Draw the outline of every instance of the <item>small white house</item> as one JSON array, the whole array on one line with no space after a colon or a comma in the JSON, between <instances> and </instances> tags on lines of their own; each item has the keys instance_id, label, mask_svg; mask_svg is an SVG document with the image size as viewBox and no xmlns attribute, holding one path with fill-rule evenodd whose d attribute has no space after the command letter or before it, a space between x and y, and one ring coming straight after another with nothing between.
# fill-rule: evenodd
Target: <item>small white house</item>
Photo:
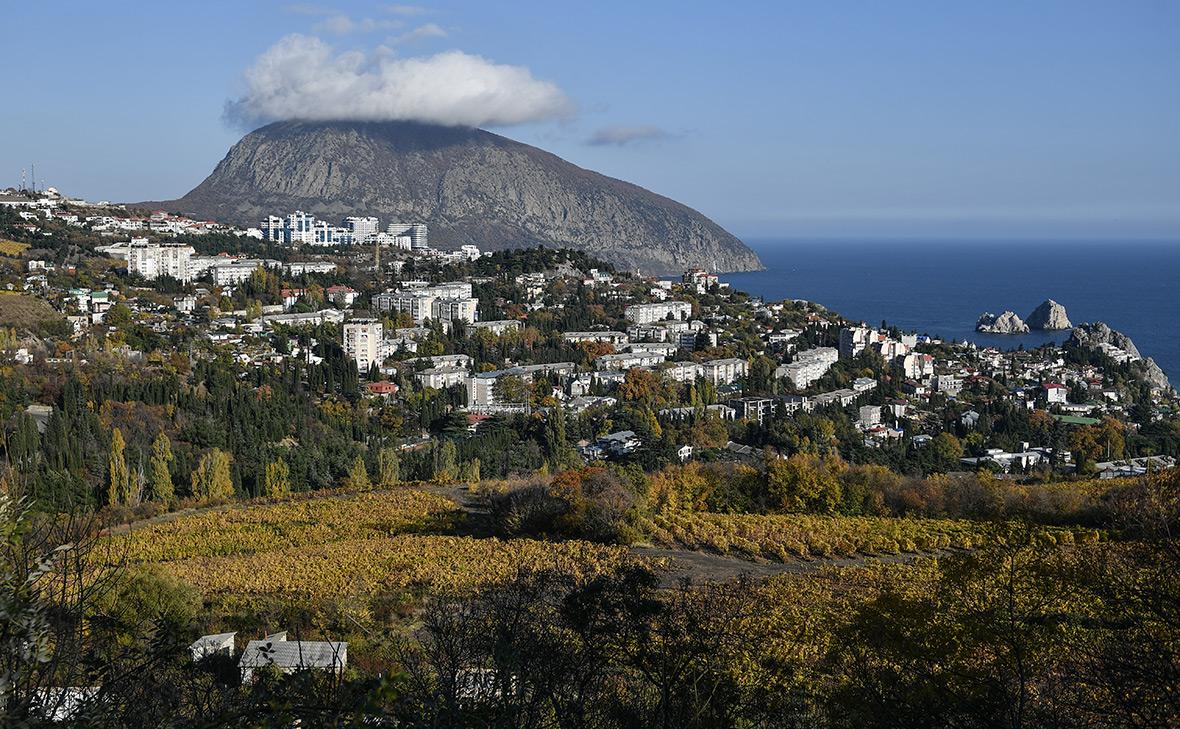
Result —
<instances>
[{"instance_id":1,"label":"small white house","mask_svg":"<svg viewBox=\"0 0 1180 729\"><path fill-rule=\"evenodd\" d=\"M190 652L194 661L199 661L207 657L219 654L232 656L235 647L234 640L236 632L206 635L193 642L189 647Z\"/></svg>"}]
</instances>

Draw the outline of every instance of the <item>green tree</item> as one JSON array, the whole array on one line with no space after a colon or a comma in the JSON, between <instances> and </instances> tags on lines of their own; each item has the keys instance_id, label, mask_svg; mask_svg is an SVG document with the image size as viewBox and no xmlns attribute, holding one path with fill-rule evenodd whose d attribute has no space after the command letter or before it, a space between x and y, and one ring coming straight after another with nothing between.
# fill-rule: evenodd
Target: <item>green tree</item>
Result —
<instances>
[{"instance_id":1,"label":"green tree","mask_svg":"<svg viewBox=\"0 0 1180 729\"><path fill-rule=\"evenodd\" d=\"M962 444L957 437L950 433L944 431L935 436L929 445L937 467L943 470L953 470L959 465L959 459L963 457L964 449Z\"/></svg>"},{"instance_id":2,"label":"green tree","mask_svg":"<svg viewBox=\"0 0 1180 729\"><path fill-rule=\"evenodd\" d=\"M381 487L391 487L400 482L400 459L397 450L393 448L382 448L377 455L377 460L378 482Z\"/></svg>"},{"instance_id":3,"label":"green tree","mask_svg":"<svg viewBox=\"0 0 1180 729\"><path fill-rule=\"evenodd\" d=\"M171 449L170 440L162 430L152 443L149 465L149 484L151 499L158 501L168 501L174 496L174 488L170 468L174 457Z\"/></svg>"},{"instance_id":4,"label":"green tree","mask_svg":"<svg viewBox=\"0 0 1180 729\"><path fill-rule=\"evenodd\" d=\"M365 490L370 488L371 484L365 463L363 457L358 455L352 465L345 480L345 487L352 490Z\"/></svg>"},{"instance_id":5,"label":"green tree","mask_svg":"<svg viewBox=\"0 0 1180 729\"><path fill-rule=\"evenodd\" d=\"M200 460L191 477L192 491L195 496L205 499L221 499L233 497L234 487L231 472L232 455L215 448L206 453Z\"/></svg>"},{"instance_id":6,"label":"green tree","mask_svg":"<svg viewBox=\"0 0 1180 729\"><path fill-rule=\"evenodd\" d=\"M290 470L288 465L283 458L279 458L268 464L265 469L263 495L271 498L287 496L291 491Z\"/></svg>"},{"instance_id":7,"label":"green tree","mask_svg":"<svg viewBox=\"0 0 1180 729\"><path fill-rule=\"evenodd\" d=\"M130 500L130 475L125 456L125 441L119 428L114 428L112 433L108 469L108 496L107 500L109 505L127 504Z\"/></svg>"},{"instance_id":8,"label":"green tree","mask_svg":"<svg viewBox=\"0 0 1180 729\"><path fill-rule=\"evenodd\" d=\"M461 475L461 480L471 484L478 483L481 477L481 464L479 458L473 458L464 465Z\"/></svg>"},{"instance_id":9,"label":"green tree","mask_svg":"<svg viewBox=\"0 0 1180 729\"><path fill-rule=\"evenodd\" d=\"M452 440L445 440L437 450L434 478L439 481L449 481L455 478L458 473L458 457L457 448Z\"/></svg>"}]
</instances>

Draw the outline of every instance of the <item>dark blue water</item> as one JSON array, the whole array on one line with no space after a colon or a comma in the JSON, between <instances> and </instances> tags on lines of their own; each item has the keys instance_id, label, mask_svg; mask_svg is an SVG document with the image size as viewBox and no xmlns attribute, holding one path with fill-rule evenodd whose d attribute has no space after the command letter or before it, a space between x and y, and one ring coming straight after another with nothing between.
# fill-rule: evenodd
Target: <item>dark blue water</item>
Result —
<instances>
[{"instance_id":1,"label":"dark blue water","mask_svg":"<svg viewBox=\"0 0 1180 729\"><path fill-rule=\"evenodd\" d=\"M769 300L795 298L815 301L849 318L877 325L882 320L906 330L1003 348L1028 347L1065 339L1067 333L1036 332L1017 336L979 334L973 330L980 313L1012 310L1024 319L1045 299L1052 298L1065 306L1072 323L1101 320L1130 336L1144 355L1153 357L1175 383L1180 382L1180 242L975 242L821 241L750 241L768 270L760 272L723 275L734 287Z\"/></svg>"}]
</instances>

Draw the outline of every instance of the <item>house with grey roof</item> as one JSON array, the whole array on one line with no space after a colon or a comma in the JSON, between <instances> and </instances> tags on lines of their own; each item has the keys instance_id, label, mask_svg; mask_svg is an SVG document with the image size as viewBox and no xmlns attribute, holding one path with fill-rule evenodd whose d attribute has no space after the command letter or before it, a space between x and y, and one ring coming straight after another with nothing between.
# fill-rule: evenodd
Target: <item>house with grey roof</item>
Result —
<instances>
[{"instance_id":1,"label":"house with grey roof","mask_svg":"<svg viewBox=\"0 0 1180 729\"><path fill-rule=\"evenodd\" d=\"M236 632L206 635L193 642L189 647L190 652L194 661L198 661L209 656L220 654L227 655L232 655L235 647L234 640Z\"/></svg>"},{"instance_id":2,"label":"house with grey roof","mask_svg":"<svg viewBox=\"0 0 1180 729\"><path fill-rule=\"evenodd\" d=\"M255 671L272 665L283 673L294 673L301 670L321 670L341 674L346 666L348 644L344 642L288 640L286 631L248 642L239 662L243 683L252 680Z\"/></svg>"}]
</instances>

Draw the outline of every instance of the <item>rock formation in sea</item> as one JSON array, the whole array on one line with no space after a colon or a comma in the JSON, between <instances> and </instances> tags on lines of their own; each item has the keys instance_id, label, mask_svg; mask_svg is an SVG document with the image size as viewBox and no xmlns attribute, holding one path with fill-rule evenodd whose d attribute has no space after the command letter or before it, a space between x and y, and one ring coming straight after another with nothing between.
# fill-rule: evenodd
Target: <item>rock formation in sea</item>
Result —
<instances>
[{"instance_id":1,"label":"rock formation in sea","mask_svg":"<svg viewBox=\"0 0 1180 729\"><path fill-rule=\"evenodd\" d=\"M998 316L985 312L977 321L976 330L983 333L1006 334L1021 334L1030 332L1029 326L1017 315L1011 311L1005 311Z\"/></svg>"},{"instance_id":2,"label":"rock formation in sea","mask_svg":"<svg viewBox=\"0 0 1180 729\"><path fill-rule=\"evenodd\" d=\"M1041 304L1024 320L1031 330L1065 330L1073 327L1067 315L1065 307L1052 299L1048 299Z\"/></svg>"}]
</instances>

